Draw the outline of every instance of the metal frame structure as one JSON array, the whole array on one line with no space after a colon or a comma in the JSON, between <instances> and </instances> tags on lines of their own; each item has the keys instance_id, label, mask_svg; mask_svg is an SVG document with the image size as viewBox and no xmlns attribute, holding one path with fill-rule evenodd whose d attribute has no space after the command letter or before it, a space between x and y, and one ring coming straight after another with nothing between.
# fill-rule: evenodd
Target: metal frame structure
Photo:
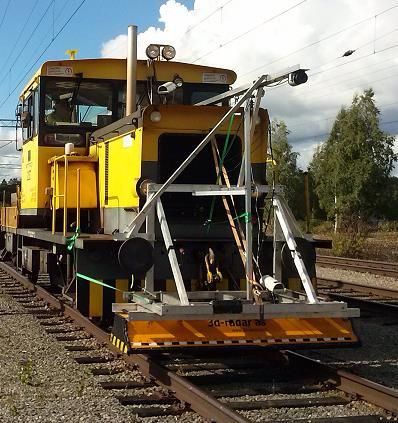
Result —
<instances>
[{"instance_id":1,"label":"metal frame structure","mask_svg":"<svg viewBox=\"0 0 398 423\"><path fill-rule=\"evenodd\" d=\"M295 66L273 76L262 75L253 84L232 90L197 104L202 105L218 104L222 101L240 96L235 103L185 160L163 184L147 184L147 201L141 210L127 227L125 233L126 238L141 236L153 243L155 239L155 219L158 219L165 244L177 291L173 293L154 292L153 269L147 273L143 293L133 293L133 303L113 304L113 312L127 312L129 320L178 320L227 319L231 318L231 313L241 319L258 319L284 317L354 317L359 315L359 309L348 309L346 303L321 301L317 296L304 262L297 248L294 236L296 232L294 217L280 196L281 188L252 184L251 167L251 143L261 100L264 94L263 87L288 78L291 73L299 70L300 66ZM244 238L244 261L247 291L211 291L187 292L173 245L173 241L160 197L166 192L179 192L190 193L195 196L237 196L244 196L246 220ZM255 280L253 268L253 232L251 216L252 197L254 193L264 193L272 191L273 195L272 203L274 210L275 225L287 243L306 294L285 289L273 292L277 304L262 300L267 296L262 295L254 301L253 296L253 285L262 286ZM176 179L214 137L220 126L242 107L244 108L244 151L238 185L204 185L172 184ZM280 270L274 252L274 277L278 277ZM145 232L140 231L146 221ZM234 307L228 307L228 300Z\"/></svg>"}]
</instances>

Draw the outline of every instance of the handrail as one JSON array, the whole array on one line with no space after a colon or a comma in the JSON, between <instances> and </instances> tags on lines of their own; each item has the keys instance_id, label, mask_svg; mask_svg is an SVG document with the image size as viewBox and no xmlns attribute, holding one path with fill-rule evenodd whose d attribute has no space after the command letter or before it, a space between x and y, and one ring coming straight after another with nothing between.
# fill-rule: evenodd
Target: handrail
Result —
<instances>
[{"instance_id":1,"label":"handrail","mask_svg":"<svg viewBox=\"0 0 398 423\"><path fill-rule=\"evenodd\" d=\"M59 198L63 198L63 229L62 227L63 236L67 236L67 214L68 210L67 203L68 198L67 194L68 188L68 172L69 168L68 164L68 160L70 156L66 155L62 155L52 159L52 163L54 164L54 187L52 195L52 234L55 234L56 224L56 200ZM80 173L81 169L79 168L77 169L76 208L76 224L77 228L80 228ZM64 179L63 194L57 194L57 187L58 163L62 158L64 162Z\"/></svg>"}]
</instances>

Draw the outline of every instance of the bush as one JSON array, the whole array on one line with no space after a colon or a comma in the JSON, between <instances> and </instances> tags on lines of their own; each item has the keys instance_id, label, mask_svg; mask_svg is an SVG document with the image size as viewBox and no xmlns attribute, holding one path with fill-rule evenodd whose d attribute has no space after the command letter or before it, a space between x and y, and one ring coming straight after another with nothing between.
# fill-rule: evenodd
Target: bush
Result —
<instances>
[{"instance_id":1,"label":"bush","mask_svg":"<svg viewBox=\"0 0 398 423\"><path fill-rule=\"evenodd\" d=\"M312 225L312 233L315 234L324 235L329 234L334 231L334 223L330 221L327 221L313 220Z\"/></svg>"},{"instance_id":2,"label":"bush","mask_svg":"<svg viewBox=\"0 0 398 423\"><path fill-rule=\"evenodd\" d=\"M362 233L351 231L346 232L339 232L332 235L332 253L336 256L348 257L353 258L360 258L363 253L366 236Z\"/></svg>"},{"instance_id":3,"label":"bush","mask_svg":"<svg viewBox=\"0 0 398 423\"><path fill-rule=\"evenodd\" d=\"M385 222L380 222L378 225L378 230L384 232L398 232L398 221L383 221Z\"/></svg>"}]
</instances>

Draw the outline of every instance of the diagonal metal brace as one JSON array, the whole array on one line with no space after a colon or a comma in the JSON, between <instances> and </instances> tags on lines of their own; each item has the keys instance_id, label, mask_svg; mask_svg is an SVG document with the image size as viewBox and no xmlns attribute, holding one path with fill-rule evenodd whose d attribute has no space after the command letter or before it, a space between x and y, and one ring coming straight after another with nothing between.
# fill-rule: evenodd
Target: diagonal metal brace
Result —
<instances>
[{"instance_id":1,"label":"diagonal metal brace","mask_svg":"<svg viewBox=\"0 0 398 423\"><path fill-rule=\"evenodd\" d=\"M163 206L160 199L158 199L156 204L157 214L166 247L168 256L177 290L181 304L182 305L189 305L189 302L183 279L180 269L174 246L167 222Z\"/></svg>"},{"instance_id":2,"label":"diagonal metal brace","mask_svg":"<svg viewBox=\"0 0 398 423\"><path fill-rule=\"evenodd\" d=\"M295 241L294 236L289 225L288 221L288 217L285 212L282 202L278 196L275 196L273 202L274 207L276 215L293 259L301 280L309 302L312 303L319 303L316 293L312 284L311 279L308 273L304 262L300 254L297 250L297 245Z\"/></svg>"}]
</instances>

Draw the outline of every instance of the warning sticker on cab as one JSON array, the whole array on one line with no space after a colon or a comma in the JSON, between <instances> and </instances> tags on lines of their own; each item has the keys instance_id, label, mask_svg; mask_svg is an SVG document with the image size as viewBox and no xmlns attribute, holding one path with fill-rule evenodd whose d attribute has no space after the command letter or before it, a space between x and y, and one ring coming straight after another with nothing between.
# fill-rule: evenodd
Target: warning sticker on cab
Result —
<instances>
[{"instance_id":1,"label":"warning sticker on cab","mask_svg":"<svg viewBox=\"0 0 398 423\"><path fill-rule=\"evenodd\" d=\"M222 84L226 84L227 82L227 74L215 73L203 73L202 76L202 81L203 83Z\"/></svg>"},{"instance_id":2,"label":"warning sticker on cab","mask_svg":"<svg viewBox=\"0 0 398 423\"><path fill-rule=\"evenodd\" d=\"M69 76L73 76L73 68L69 66L47 66L47 76L64 76L68 77Z\"/></svg>"}]
</instances>

